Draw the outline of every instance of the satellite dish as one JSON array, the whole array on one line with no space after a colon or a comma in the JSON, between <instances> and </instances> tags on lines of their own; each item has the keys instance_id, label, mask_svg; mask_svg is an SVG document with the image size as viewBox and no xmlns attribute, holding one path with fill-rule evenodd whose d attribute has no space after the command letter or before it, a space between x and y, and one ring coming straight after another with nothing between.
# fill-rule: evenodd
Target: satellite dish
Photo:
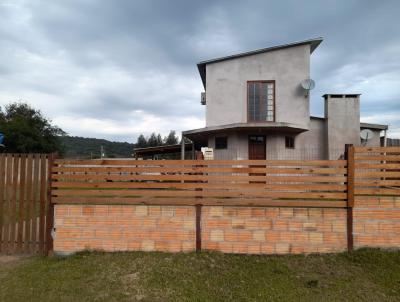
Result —
<instances>
[{"instance_id":1,"label":"satellite dish","mask_svg":"<svg viewBox=\"0 0 400 302\"><path fill-rule=\"evenodd\" d=\"M315 81L311 79L306 79L301 82L301 86L307 91L308 91L312 90L315 86Z\"/></svg>"},{"instance_id":2,"label":"satellite dish","mask_svg":"<svg viewBox=\"0 0 400 302\"><path fill-rule=\"evenodd\" d=\"M311 79L306 79L301 82L301 84L302 88L306 91L305 96L306 97L308 97L309 93L309 91L313 89L315 86L315 82Z\"/></svg>"},{"instance_id":3,"label":"satellite dish","mask_svg":"<svg viewBox=\"0 0 400 302\"><path fill-rule=\"evenodd\" d=\"M360 136L362 140L366 142L367 141L373 138L374 136L374 132L372 130L368 129L364 129L360 132Z\"/></svg>"}]
</instances>

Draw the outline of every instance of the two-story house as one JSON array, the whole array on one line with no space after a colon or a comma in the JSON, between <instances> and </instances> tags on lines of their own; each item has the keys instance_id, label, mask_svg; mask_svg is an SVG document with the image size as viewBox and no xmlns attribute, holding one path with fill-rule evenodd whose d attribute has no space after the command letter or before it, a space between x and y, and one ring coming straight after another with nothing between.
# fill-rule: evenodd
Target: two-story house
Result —
<instances>
[{"instance_id":1,"label":"two-story house","mask_svg":"<svg viewBox=\"0 0 400 302\"><path fill-rule=\"evenodd\" d=\"M327 94L323 96L325 100L325 117L310 117L310 95L301 85L302 81L310 78L310 57L322 41L322 37L310 40L289 44L276 46L234 55L200 62L198 68L205 90L203 104L206 108L206 127L182 132L183 136L193 141L197 151L202 147L214 148L214 159L335 159L343 155L345 144L361 145L360 130L369 129L373 135L365 144L379 146L381 130L386 132L388 125L381 125L360 123L360 94Z\"/></svg>"}]
</instances>

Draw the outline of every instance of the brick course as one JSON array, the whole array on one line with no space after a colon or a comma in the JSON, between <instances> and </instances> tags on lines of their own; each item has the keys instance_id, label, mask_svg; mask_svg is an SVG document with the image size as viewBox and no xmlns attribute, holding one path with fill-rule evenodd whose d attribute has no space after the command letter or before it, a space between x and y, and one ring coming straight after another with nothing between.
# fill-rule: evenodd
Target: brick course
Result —
<instances>
[{"instance_id":1,"label":"brick course","mask_svg":"<svg viewBox=\"0 0 400 302\"><path fill-rule=\"evenodd\" d=\"M355 201L354 216L354 244L356 248L367 247L396 248L400 248L400 197L357 197Z\"/></svg>"},{"instance_id":2,"label":"brick course","mask_svg":"<svg viewBox=\"0 0 400 302\"><path fill-rule=\"evenodd\" d=\"M228 253L268 254L303 253L321 253L345 251L347 247L347 222L346 209L319 208L236 207L226 206L203 206L202 211L201 228L202 250L213 250ZM55 229L54 251L61 253L70 253L85 249L95 249L109 251L124 251L131 250L176 252L185 251L195 251L196 229L195 207L189 206L99 205L55 205ZM400 198L388 197L356 197L353 230L355 248L368 247L400 247Z\"/></svg>"},{"instance_id":3,"label":"brick course","mask_svg":"<svg viewBox=\"0 0 400 302\"><path fill-rule=\"evenodd\" d=\"M346 210L342 209L284 208L226 207L203 207L202 216L202 241L204 249L221 251L228 253L242 253L257 254L261 253L274 254L297 253L326 252L334 252L343 251L347 249L346 224Z\"/></svg>"},{"instance_id":4,"label":"brick course","mask_svg":"<svg viewBox=\"0 0 400 302\"><path fill-rule=\"evenodd\" d=\"M70 253L85 249L112 251L140 250L147 251L167 251L174 252L195 250L195 211L193 207L174 207L119 205L96 205L92 206L72 205L55 205L55 233L54 248L55 252L64 253Z\"/></svg>"}]
</instances>

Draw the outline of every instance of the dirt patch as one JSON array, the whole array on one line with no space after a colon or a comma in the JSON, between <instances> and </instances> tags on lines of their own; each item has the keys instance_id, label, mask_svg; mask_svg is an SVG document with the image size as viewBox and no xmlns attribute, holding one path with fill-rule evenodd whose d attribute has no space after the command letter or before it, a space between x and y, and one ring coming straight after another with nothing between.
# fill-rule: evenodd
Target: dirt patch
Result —
<instances>
[{"instance_id":1,"label":"dirt patch","mask_svg":"<svg viewBox=\"0 0 400 302\"><path fill-rule=\"evenodd\" d=\"M16 262L20 259L20 256L6 255L0 255L0 263L2 264L6 263L5 264L9 263Z\"/></svg>"},{"instance_id":2,"label":"dirt patch","mask_svg":"<svg viewBox=\"0 0 400 302\"><path fill-rule=\"evenodd\" d=\"M30 257L29 256L19 255L0 255L0 269L2 268L6 268L11 267L17 265L21 263L26 259Z\"/></svg>"}]
</instances>

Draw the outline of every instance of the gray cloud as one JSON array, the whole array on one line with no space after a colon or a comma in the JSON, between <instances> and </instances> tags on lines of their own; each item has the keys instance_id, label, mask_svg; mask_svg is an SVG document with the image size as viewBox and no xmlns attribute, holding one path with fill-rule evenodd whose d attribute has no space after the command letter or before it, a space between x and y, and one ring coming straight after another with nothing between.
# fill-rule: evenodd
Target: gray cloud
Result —
<instances>
[{"instance_id":1,"label":"gray cloud","mask_svg":"<svg viewBox=\"0 0 400 302\"><path fill-rule=\"evenodd\" d=\"M62 0L54 1L0 0L0 104L22 99L38 107L71 134L133 141L140 132L182 130L201 126L205 109L199 105L199 93L203 89L195 65L199 60L320 36L326 39L311 57L311 74L318 84L312 95L311 112L316 115L322 115L322 93L362 93L362 115L366 121L391 124L392 135L400 135L400 121L392 116L400 116L400 34L397 28L397 16L400 6L398 1L250 1L191 1L175 0L127 1Z\"/></svg>"}]
</instances>

